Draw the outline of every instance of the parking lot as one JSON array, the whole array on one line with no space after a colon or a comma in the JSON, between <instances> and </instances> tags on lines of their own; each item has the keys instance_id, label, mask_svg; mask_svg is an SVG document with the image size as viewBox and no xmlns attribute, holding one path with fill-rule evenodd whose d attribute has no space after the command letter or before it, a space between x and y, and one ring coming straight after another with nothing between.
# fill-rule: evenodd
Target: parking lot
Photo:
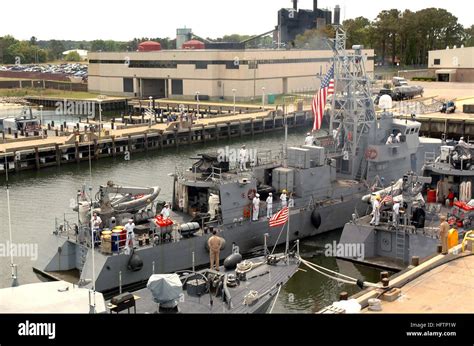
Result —
<instances>
[{"instance_id":1,"label":"parking lot","mask_svg":"<svg viewBox=\"0 0 474 346\"><path fill-rule=\"evenodd\" d=\"M14 65L0 65L0 72L15 72L17 78L22 78L22 75L25 75L25 78L30 78L33 74L40 78L41 74L50 75L60 75L86 82L88 77L88 68L86 64L76 63L64 63L60 64L44 64ZM10 75L6 76L3 77L10 77Z\"/></svg>"}]
</instances>

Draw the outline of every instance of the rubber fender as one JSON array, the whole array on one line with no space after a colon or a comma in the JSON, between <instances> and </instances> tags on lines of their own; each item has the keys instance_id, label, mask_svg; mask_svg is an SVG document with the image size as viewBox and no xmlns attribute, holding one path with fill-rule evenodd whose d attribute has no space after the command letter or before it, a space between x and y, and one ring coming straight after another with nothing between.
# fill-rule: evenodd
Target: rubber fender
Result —
<instances>
[{"instance_id":1,"label":"rubber fender","mask_svg":"<svg viewBox=\"0 0 474 346\"><path fill-rule=\"evenodd\" d=\"M220 250L223 250L224 249L226 244L225 239L221 238L221 246ZM205 244L206 249L209 253L209 248L208 241L206 241Z\"/></svg>"},{"instance_id":2,"label":"rubber fender","mask_svg":"<svg viewBox=\"0 0 474 346\"><path fill-rule=\"evenodd\" d=\"M318 230L321 225L321 223L322 221L320 213L316 210L314 210L311 215L311 222L313 226Z\"/></svg>"},{"instance_id":3,"label":"rubber fender","mask_svg":"<svg viewBox=\"0 0 474 346\"><path fill-rule=\"evenodd\" d=\"M134 252L131 256L128 263L128 269L132 271L139 271L142 269L143 265L143 260Z\"/></svg>"},{"instance_id":4,"label":"rubber fender","mask_svg":"<svg viewBox=\"0 0 474 346\"><path fill-rule=\"evenodd\" d=\"M229 256L224 260L224 265L225 269L230 270L232 270L236 268L237 264L241 262L242 260L242 256L240 253L236 253Z\"/></svg>"}]
</instances>

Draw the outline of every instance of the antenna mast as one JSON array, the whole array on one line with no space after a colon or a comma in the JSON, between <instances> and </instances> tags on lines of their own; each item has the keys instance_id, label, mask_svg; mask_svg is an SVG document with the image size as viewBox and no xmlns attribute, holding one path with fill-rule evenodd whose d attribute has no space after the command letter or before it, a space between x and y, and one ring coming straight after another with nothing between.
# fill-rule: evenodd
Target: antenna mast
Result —
<instances>
[{"instance_id":1,"label":"antenna mast","mask_svg":"<svg viewBox=\"0 0 474 346\"><path fill-rule=\"evenodd\" d=\"M355 52L347 52L346 47L347 34L339 25L336 30L336 37L333 41L334 59L334 70L335 92L333 96L330 124L330 130L339 129L340 140L336 149L344 154L343 161L347 162L341 171L342 173L354 176L363 163L358 157L362 156L362 161L364 158L364 152L360 153L358 148L363 148L366 144L368 134L372 124L376 118L371 89L371 80L367 75L365 69L365 62L366 58L362 52L363 46L359 45L351 47Z\"/></svg>"}]
</instances>

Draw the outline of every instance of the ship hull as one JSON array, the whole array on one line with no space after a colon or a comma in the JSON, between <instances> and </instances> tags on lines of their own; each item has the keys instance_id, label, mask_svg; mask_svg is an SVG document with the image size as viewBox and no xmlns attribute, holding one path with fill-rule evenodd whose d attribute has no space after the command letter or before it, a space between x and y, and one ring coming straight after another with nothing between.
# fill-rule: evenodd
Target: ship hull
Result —
<instances>
[{"instance_id":1,"label":"ship hull","mask_svg":"<svg viewBox=\"0 0 474 346\"><path fill-rule=\"evenodd\" d=\"M196 267L209 264L209 253L206 246L209 235L203 235L182 239L176 242L165 243L155 246L139 248L134 251L143 260L143 268L138 271L132 271L127 268L131 256L125 254L105 255L96 251L94 256L96 283L96 289L102 292L117 289L120 285L125 286L145 281L154 273L167 273L192 268L193 262ZM314 209L304 208L298 208L292 209L290 215L289 238L291 242L313 236L343 227L346 221L350 219L355 210L360 214L367 210L367 206L361 202L362 191L356 191L351 195L325 206L320 206ZM232 253L232 244L238 245L241 254L247 254L259 249L263 249L265 234L267 234L267 248L272 251L273 246L286 243L286 227L269 228L267 219L262 217L256 222L249 221L223 226L220 230L220 236L226 240L226 246L220 251L220 260L224 259ZM37 271L50 273L66 271L82 266L81 279L85 282L89 281L86 287L91 287L90 280L93 276L92 269L92 253L84 246L72 241L53 236L55 240L47 243L54 244L55 248L49 249L49 253L54 255L36 267ZM319 227L315 227L311 217L313 212L318 213L321 220Z\"/></svg>"}]
</instances>

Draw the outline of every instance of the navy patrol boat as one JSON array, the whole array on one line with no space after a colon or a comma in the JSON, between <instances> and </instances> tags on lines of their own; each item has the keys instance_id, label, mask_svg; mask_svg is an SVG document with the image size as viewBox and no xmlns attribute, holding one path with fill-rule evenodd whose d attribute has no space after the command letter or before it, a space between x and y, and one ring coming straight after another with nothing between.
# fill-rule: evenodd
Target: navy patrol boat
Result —
<instances>
[{"instance_id":1,"label":"navy patrol boat","mask_svg":"<svg viewBox=\"0 0 474 346\"><path fill-rule=\"evenodd\" d=\"M119 208L111 209L109 203L105 215L101 208L103 197L92 201L89 213L96 211L107 225L113 216L120 227L131 217L135 220L137 243L133 254L123 251L123 247L111 245L92 250L87 238L90 233L90 214L84 217L85 222L72 220L58 226L47 245L43 248L34 270L55 277L65 272L74 274L72 280L90 286L93 280L98 291L114 290L118 287L145 282L153 272L168 273L210 263L207 245L210 227L217 229L226 242L220 253L222 260L230 255L232 243L238 246L243 255L263 250L265 240L268 246L284 243L277 232L271 231L266 217L264 201L271 191L274 197L274 213L279 210L278 196L284 189L292 194L291 220L289 242L343 227L355 211L362 216L367 209L361 199L374 179L382 176L387 181L396 179L409 170L420 171L426 152L437 152L442 141L420 137L420 122L396 119L386 108L378 118L374 106L371 91L371 81L365 72L363 50L359 45L350 54L345 48L345 33L339 29L334 44L334 72L335 88L330 115L330 134L334 130L335 135L316 139L314 145L286 148L283 152L259 151L248 172L232 168L232 163L215 155L203 155L189 170L177 170L171 176L174 189L169 217L166 222L158 217L165 203L150 200L150 204L138 211L123 213ZM260 213L256 221L252 221L252 201L259 194L261 202ZM387 138L398 133L401 141L386 145ZM284 113L276 117L287 118Z\"/></svg>"}]
</instances>

